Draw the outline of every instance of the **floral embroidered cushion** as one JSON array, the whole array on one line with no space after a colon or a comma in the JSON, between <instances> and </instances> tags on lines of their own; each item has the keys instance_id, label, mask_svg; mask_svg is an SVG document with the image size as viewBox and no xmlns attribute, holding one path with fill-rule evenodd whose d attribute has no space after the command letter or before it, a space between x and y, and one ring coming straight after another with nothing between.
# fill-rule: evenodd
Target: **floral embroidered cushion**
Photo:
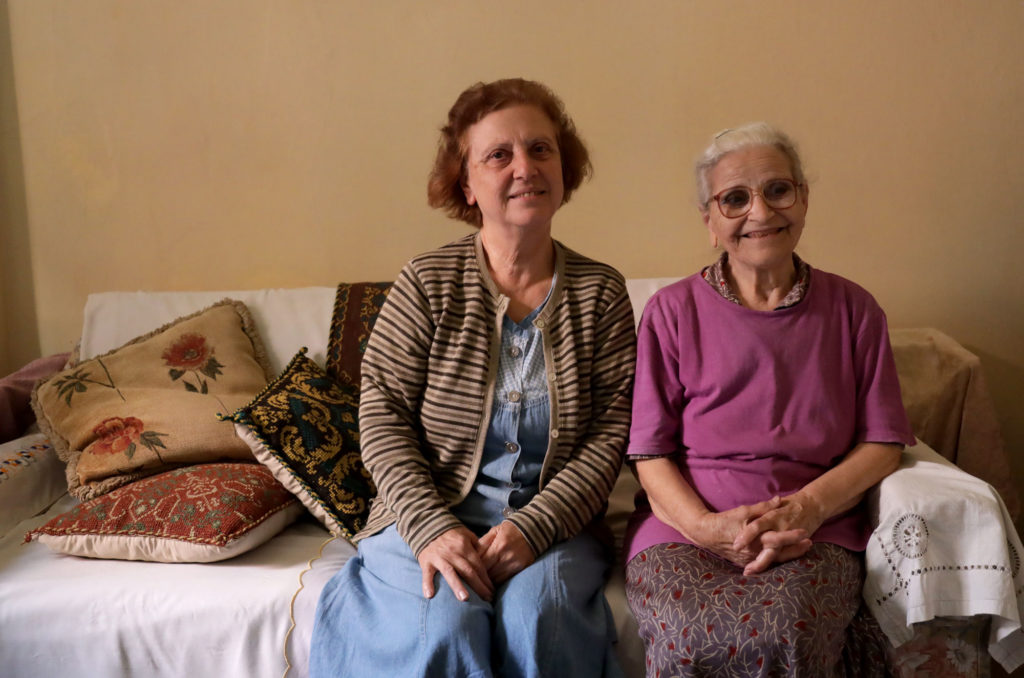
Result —
<instances>
[{"instance_id":1,"label":"floral embroidered cushion","mask_svg":"<svg viewBox=\"0 0 1024 678\"><path fill-rule=\"evenodd\" d=\"M328 341L326 363L326 373L339 383L360 386L360 364L371 330L392 286L391 282L363 282L359 283L340 283L337 288Z\"/></svg>"},{"instance_id":2,"label":"floral embroidered cushion","mask_svg":"<svg viewBox=\"0 0 1024 678\"><path fill-rule=\"evenodd\" d=\"M303 509L289 492L261 464L236 462L200 464L172 470L140 480L78 505L27 534L25 541L38 540L57 552L96 558L166 562L211 562L230 558L250 550L272 538L303 513Z\"/></svg>"},{"instance_id":3,"label":"floral embroidered cushion","mask_svg":"<svg viewBox=\"0 0 1024 678\"><path fill-rule=\"evenodd\" d=\"M371 499L377 494L372 480L361 462L358 427L358 385L335 383L320 366L306 356L304 347L290 362L280 376L275 379L252 401L231 416L239 437L248 443L257 459L269 468L276 478L295 494L311 513L334 534L350 538L364 525Z\"/></svg>"},{"instance_id":4,"label":"floral embroidered cushion","mask_svg":"<svg viewBox=\"0 0 1024 678\"><path fill-rule=\"evenodd\" d=\"M64 476L64 467L46 436L37 432L0 444L0 537L5 534L18 523L33 516L46 509L66 492L67 488Z\"/></svg>"},{"instance_id":5,"label":"floral embroidered cushion","mask_svg":"<svg viewBox=\"0 0 1024 678\"><path fill-rule=\"evenodd\" d=\"M217 412L230 412L247 402L266 385L270 373L261 341L246 307L241 302L225 300L136 339L115 350L79 363L36 384L31 400L41 428L49 437L65 464L69 492L81 499L89 499L141 478L182 465L230 459L253 459L247 445L236 437L231 426L217 420Z\"/></svg>"}]
</instances>

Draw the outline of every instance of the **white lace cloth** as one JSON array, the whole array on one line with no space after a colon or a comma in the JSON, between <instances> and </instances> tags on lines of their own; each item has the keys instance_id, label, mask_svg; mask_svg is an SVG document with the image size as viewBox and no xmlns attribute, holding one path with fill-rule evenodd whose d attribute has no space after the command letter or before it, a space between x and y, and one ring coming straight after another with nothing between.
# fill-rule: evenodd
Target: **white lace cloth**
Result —
<instances>
[{"instance_id":1,"label":"white lace cloth","mask_svg":"<svg viewBox=\"0 0 1024 678\"><path fill-rule=\"evenodd\" d=\"M863 596L887 636L897 648L913 636L912 625L939 617L991 616L989 652L1009 673L1024 663L1024 574L1021 567L1022 545L1002 499L990 485L966 473L919 441L917 445L906 449L899 469L884 480L870 498L878 521L866 551L867 578Z\"/></svg>"}]
</instances>

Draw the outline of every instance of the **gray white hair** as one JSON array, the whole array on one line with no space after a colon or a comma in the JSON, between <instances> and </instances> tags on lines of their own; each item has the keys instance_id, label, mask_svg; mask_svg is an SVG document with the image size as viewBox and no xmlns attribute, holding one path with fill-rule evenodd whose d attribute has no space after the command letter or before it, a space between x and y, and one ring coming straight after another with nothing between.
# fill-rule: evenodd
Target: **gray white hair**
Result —
<instances>
[{"instance_id":1,"label":"gray white hair","mask_svg":"<svg viewBox=\"0 0 1024 678\"><path fill-rule=\"evenodd\" d=\"M806 179L803 171L801 159L791 138L783 132L766 122L751 122L738 127L726 129L717 133L697 161L695 168L698 203L701 210L706 210L711 198L711 191L708 178L709 173L725 155L743 149L760 146L772 146L781 151L788 159L795 183L806 184Z\"/></svg>"}]
</instances>

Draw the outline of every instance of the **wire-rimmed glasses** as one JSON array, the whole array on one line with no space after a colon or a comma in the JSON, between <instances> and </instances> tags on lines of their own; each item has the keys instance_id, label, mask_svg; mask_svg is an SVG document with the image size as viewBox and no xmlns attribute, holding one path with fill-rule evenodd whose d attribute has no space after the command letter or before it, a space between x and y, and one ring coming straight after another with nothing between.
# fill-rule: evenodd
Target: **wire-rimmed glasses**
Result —
<instances>
[{"instance_id":1,"label":"wire-rimmed glasses","mask_svg":"<svg viewBox=\"0 0 1024 678\"><path fill-rule=\"evenodd\" d=\"M779 178L767 181L757 189L746 186L734 186L724 190L712 196L711 200L717 204L721 214L727 218L738 218L748 213L752 207L755 193L760 196L768 207L774 210L786 209L793 206L796 202L798 189L803 186L790 179Z\"/></svg>"}]
</instances>

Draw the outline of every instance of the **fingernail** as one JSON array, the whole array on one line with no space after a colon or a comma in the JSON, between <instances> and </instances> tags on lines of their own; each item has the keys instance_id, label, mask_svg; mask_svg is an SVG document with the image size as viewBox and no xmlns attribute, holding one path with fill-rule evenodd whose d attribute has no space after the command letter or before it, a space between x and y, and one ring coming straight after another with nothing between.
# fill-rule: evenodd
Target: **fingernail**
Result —
<instances>
[{"instance_id":1,"label":"fingernail","mask_svg":"<svg viewBox=\"0 0 1024 678\"><path fill-rule=\"evenodd\" d=\"M461 601L465 601L468 600L468 595L469 594L464 591L460 591L457 595L457 596Z\"/></svg>"}]
</instances>

